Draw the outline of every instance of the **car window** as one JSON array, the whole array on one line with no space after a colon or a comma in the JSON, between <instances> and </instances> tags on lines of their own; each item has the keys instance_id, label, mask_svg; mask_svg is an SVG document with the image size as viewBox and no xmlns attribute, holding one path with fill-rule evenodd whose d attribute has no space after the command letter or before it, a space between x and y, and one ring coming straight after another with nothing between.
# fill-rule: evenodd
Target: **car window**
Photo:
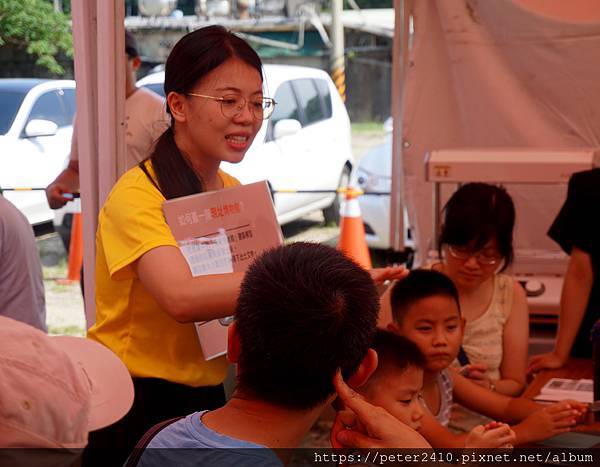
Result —
<instances>
[{"instance_id":1,"label":"car window","mask_svg":"<svg viewBox=\"0 0 600 467\"><path fill-rule=\"evenodd\" d=\"M332 118L332 105L330 92L328 84L325 80L321 79L315 79L314 82L315 83L322 101L324 114L324 118Z\"/></svg>"},{"instance_id":2,"label":"car window","mask_svg":"<svg viewBox=\"0 0 600 467\"><path fill-rule=\"evenodd\" d=\"M286 82L280 86L275 94L274 98L277 104L271 117L272 125L283 119L293 119L300 120L296 99L290 84Z\"/></svg>"},{"instance_id":3,"label":"car window","mask_svg":"<svg viewBox=\"0 0 600 467\"><path fill-rule=\"evenodd\" d=\"M15 91L0 91L0 135L6 134L9 130L14 120L26 93Z\"/></svg>"},{"instance_id":4,"label":"car window","mask_svg":"<svg viewBox=\"0 0 600 467\"><path fill-rule=\"evenodd\" d=\"M317 122L325 118L321 104L321 100L314 82L312 79L299 79L293 81L293 85L297 93L301 108L302 108L307 125Z\"/></svg>"},{"instance_id":5,"label":"car window","mask_svg":"<svg viewBox=\"0 0 600 467\"><path fill-rule=\"evenodd\" d=\"M72 120L68 119L63 107L61 100L55 91L50 91L41 95L35 102L29 116L28 121L35 119L39 119L48 120L56 123L58 127L63 127L72 124Z\"/></svg>"},{"instance_id":6,"label":"car window","mask_svg":"<svg viewBox=\"0 0 600 467\"><path fill-rule=\"evenodd\" d=\"M76 93L75 89L62 89L58 94L62 94L63 102L65 105L65 110L67 118L72 123L76 109Z\"/></svg>"}]
</instances>

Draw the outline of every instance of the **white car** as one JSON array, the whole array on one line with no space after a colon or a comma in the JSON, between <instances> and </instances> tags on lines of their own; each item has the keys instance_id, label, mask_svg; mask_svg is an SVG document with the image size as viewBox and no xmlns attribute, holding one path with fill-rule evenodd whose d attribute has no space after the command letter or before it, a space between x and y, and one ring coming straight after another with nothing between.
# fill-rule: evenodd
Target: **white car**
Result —
<instances>
[{"instance_id":1,"label":"white car","mask_svg":"<svg viewBox=\"0 0 600 467\"><path fill-rule=\"evenodd\" d=\"M353 164L350 121L345 107L332 81L326 72L314 68L280 65L265 65L265 94L274 98L277 103L272 117L264 123L242 162L238 164L222 163L222 168L245 184L261 180L267 180L274 195L274 203L280 224L288 223L316 210L322 210L327 223L339 221L339 202L343 196L334 194L334 190L348 185ZM144 86L164 96L163 90L164 72L157 72L138 80L138 86ZM293 193L288 190L312 190L316 193Z\"/></svg>"},{"instance_id":2,"label":"white car","mask_svg":"<svg viewBox=\"0 0 600 467\"><path fill-rule=\"evenodd\" d=\"M65 167L70 150L73 117L75 110L75 81L69 80L16 79L0 79L0 187L3 191L3 195L19 208L32 225L53 221L54 213L49 207L43 190ZM16 191L15 189L38 189L29 191Z\"/></svg>"},{"instance_id":3,"label":"white car","mask_svg":"<svg viewBox=\"0 0 600 467\"><path fill-rule=\"evenodd\" d=\"M392 168L392 149L391 142L392 121L389 117L384 124L384 129L388 133L384 143L371 149L361 158L352 175L352 185L366 192L390 193L392 188L392 180L391 176ZM373 195L365 194L359 197L359 204L365 229L367 244L374 249L388 249L392 247L390 239L390 195ZM414 248L414 242L411 236L406 209L404 209L404 224L405 228L404 239L406 247Z\"/></svg>"}]
</instances>

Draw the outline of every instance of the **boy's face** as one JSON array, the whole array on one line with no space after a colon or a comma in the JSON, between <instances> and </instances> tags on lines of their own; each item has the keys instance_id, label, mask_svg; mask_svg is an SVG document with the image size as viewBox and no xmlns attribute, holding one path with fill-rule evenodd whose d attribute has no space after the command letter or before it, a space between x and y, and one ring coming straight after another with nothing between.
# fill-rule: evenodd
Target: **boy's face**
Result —
<instances>
[{"instance_id":1,"label":"boy's face","mask_svg":"<svg viewBox=\"0 0 600 467\"><path fill-rule=\"evenodd\" d=\"M358 389L372 405L382 407L399 420L413 429L418 430L421 425L420 421L424 412L421 400L421 394L423 383L423 372L421 368L410 366L402 372L390 366L386 366L377 373L374 379L369 381L364 387Z\"/></svg>"},{"instance_id":2,"label":"boy's face","mask_svg":"<svg viewBox=\"0 0 600 467\"><path fill-rule=\"evenodd\" d=\"M426 370L438 372L448 367L457 356L461 345L464 323L460 316L457 304L452 297L438 295L419 300L409 307L401 323L389 325L391 329L415 343L426 357Z\"/></svg>"}]
</instances>

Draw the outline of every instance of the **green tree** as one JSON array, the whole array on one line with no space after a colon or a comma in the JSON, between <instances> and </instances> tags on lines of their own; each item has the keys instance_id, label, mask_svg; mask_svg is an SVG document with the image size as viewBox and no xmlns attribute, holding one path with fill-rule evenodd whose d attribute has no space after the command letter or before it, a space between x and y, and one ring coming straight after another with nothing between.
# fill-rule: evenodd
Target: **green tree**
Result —
<instances>
[{"instance_id":1,"label":"green tree","mask_svg":"<svg viewBox=\"0 0 600 467\"><path fill-rule=\"evenodd\" d=\"M62 13L55 13L53 4L45 0L0 0L0 46L6 44L25 49L28 54L37 57L36 63L45 67L53 73L62 74L64 70L55 57L62 52L68 56L72 56L72 38L70 25L67 17Z\"/></svg>"}]
</instances>

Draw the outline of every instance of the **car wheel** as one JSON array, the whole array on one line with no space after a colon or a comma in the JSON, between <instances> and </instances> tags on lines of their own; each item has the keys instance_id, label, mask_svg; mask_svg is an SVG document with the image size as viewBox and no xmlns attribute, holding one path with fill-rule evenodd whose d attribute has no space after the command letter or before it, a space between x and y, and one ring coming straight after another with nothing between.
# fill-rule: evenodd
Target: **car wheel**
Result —
<instances>
[{"instance_id":1,"label":"car wheel","mask_svg":"<svg viewBox=\"0 0 600 467\"><path fill-rule=\"evenodd\" d=\"M340 225L340 207L345 195L343 193L339 193L335 198L331 205L326 208L322 211L324 216L325 224L329 224ZM351 170L348 166L344 166L340 179L338 186L338 188L344 188L348 187L350 180L350 174Z\"/></svg>"}]
</instances>

